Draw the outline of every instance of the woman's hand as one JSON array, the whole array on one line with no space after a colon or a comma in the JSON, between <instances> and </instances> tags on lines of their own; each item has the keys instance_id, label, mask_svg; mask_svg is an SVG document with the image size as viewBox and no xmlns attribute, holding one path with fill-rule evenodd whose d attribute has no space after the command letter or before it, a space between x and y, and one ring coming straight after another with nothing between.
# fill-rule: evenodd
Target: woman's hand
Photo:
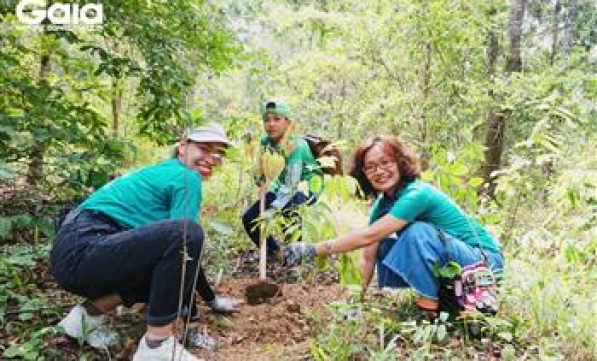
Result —
<instances>
[{"instance_id":1,"label":"woman's hand","mask_svg":"<svg viewBox=\"0 0 597 361\"><path fill-rule=\"evenodd\" d=\"M304 262L311 262L317 254L314 244L302 242L296 242L298 243L293 243L284 247L283 252L283 258L285 266L292 267L300 264Z\"/></svg>"}]
</instances>

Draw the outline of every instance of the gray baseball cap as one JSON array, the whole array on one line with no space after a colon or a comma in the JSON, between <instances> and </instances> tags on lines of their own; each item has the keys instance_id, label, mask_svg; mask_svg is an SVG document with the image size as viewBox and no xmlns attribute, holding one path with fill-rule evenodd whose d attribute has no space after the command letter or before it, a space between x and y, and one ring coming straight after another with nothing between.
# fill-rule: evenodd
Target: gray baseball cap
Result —
<instances>
[{"instance_id":1,"label":"gray baseball cap","mask_svg":"<svg viewBox=\"0 0 597 361\"><path fill-rule=\"evenodd\" d=\"M234 143L228 139L223 128L220 124L215 122L208 123L210 124L188 129L185 133L184 138L193 141L203 143L221 143L229 147L235 147Z\"/></svg>"}]
</instances>

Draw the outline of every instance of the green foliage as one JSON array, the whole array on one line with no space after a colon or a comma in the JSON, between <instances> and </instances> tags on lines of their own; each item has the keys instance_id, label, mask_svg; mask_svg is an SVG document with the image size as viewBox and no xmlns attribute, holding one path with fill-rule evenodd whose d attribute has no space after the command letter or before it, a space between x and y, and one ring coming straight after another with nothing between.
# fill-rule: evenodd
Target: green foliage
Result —
<instances>
[{"instance_id":1,"label":"green foliage","mask_svg":"<svg viewBox=\"0 0 597 361\"><path fill-rule=\"evenodd\" d=\"M455 151L439 148L431 150L430 159L431 166L422 174L422 178L436 185L453 199L458 204L464 207L471 213L476 213L479 201L478 191L483 182L480 177L470 176L473 172L468 164L479 164L483 156L481 144L474 142Z\"/></svg>"},{"instance_id":2,"label":"green foliage","mask_svg":"<svg viewBox=\"0 0 597 361\"><path fill-rule=\"evenodd\" d=\"M595 330L595 318L589 315L594 314L595 304L593 295L596 289L594 270L590 270L579 264L571 265L559 258L548 262L526 256L523 262L514 262L505 278L504 291L503 291L505 311L514 314L521 324L516 334L537 343L544 356L569 358L573 355L579 360L594 354L595 346L594 337L590 336Z\"/></svg>"},{"instance_id":3,"label":"green foliage","mask_svg":"<svg viewBox=\"0 0 597 361\"><path fill-rule=\"evenodd\" d=\"M303 219L303 236L306 241L311 242L319 242L336 236L336 233L330 218L332 210L327 203L320 201L310 207L301 207L301 215Z\"/></svg>"},{"instance_id":4,"label":"green foliage","mask_svg":"<svg viewBox=\"0 0 597 361\"><path fill-rule=\"evenodd\" d=\"M366 331L366 325L360 321L360 305L351 303L345 303L339 302L334 304L330 304L328 308L332 313L334 317L334 322L326 326L319 324L322 329L316 332L316 337L310 341L310 348L312 356L317 360L345 360L365 350L365 345L361 342L355 342L354 336L359 335L362 337Z\"/></svg>"},{"instance_id":5,"label":"green foliage","mask_svg":"<svg viewBox=\"0 0 597 361\"><path fill-rule=\"evenodd\" d=\"M206 2L180 1L172 4L132 2L104 4L105 20L102 26L88 31L83 26L60 30L44 29L35 31L19 24L12 13L2 13L3 27L9 30L3 33L0 57L0 138L4 145L0 151L0 157L10 165L28 159L29 175L54 184L70 187L80 194L83 189L96 188L104 183L122 165L129 143L116 136L108 137L108 124L115 121L116 82L136 93L136 127L140 133L161 144L172 142L183 128L196 119L187 102L198 73L208 71L218 73L229 67L241 50L240 45L226 26L226 20L216 7ZM43 165L47 178L39 173ZM135 82L123 82L134 78Z\"/></svg>"},{"instance_id":6,"label":"green foliage","mask_svg":"<svg viewBox=\"0 0 597 361\"><path fill-rule=\"evenodd\" d=\"M442 266L440 262L436 262L433 266L433 273L436 278L446 278L452 280L456 279L460 275L461 271L461 265L455 261L451 261Z\"/></svg>"},{"instance_id":7,"label":"green foliage","mask_svg":"<svg viewBox=\"0 0 597 361\"><path fill-rule=\"evenodd\" d=\"M0 217L0 241L6 240L12 233L13 229L24 228L33 224L33 220L29 215L21 214L13 216L5 217Z\"/></svg>"},{"instance_id":8,"label":"green foliage","mask_svg":"<svg viewBox=\"0 0 597 361\"><path fill-rule=\"evenodd\" d=\"M20 342L11 342L11 344L3 344L3 349L2 357L9 358L16 358L28 360L38 360L45 359L41 356L45 344L49 338L53 336L53 327L48 327L45 319L56 316L59 307L53 302L40 293L34 281L40 278L35 269L38 263L47 258L49 246L37 244L39 245L19 245L3 247L0 253L0 327L4 330L11 330L10 334L14 339L2 341L13 341L18 338Z\"/></svg>"},{"instance_id":9,"label":"green foliage","mask_svg":"<svg viewBox=\"0 0 597 361\"><path fill-rule=\"evenodd\" d=\"M81 91L82 88L98 86L96 81L85 77L85 70L80 63L72 67L75 61L73 54L69 53L69 47L60 42L59 35L48 32L43 32L30 37L16 30L8 33L4 40L3 51L0 56L3 69L0 76L1 94L0 127L5 146L0 151L0 156L10 164L19 164L21 160L31 157L40 157L54 160L55 155L64 155L82 149L93 149L92 158L107 156L113 157L113 166L117 167L123 154L105 153L103 147L96 148L97 140L106 139L105 127L106 120ZM37 81L32 75L32 69L37 69L42 56L47 56L49 61L59 64L61 71L49 72ZM69 167L65 169L58 158L55 166L63 171L68 172ZM38 179L38 181L61 182L53 177ZM53 161L48 161L46 172L53 176L51 169ZM41 154L34 153L41 148Z\"/></svg>"},{"instance_id":10,"label":"green foliage","mask_svg":"<svg viewBox=\"0 0 597 361\"><path fill-rule=\"evenodd\" d=\"M0 268L2 271L2 287L6 292L5 294L15 297L21 297L20 293L26 294L27 289L33 286L27 283L34 277L33 268L36 264L36 261L43 255L47 253L47 248L39 248L32 246L9 246L2 249L4 256L0 261Z\"/></svg>"},{"instance_id":11,"label":"green foliage","mask_svg":"<svg viewBox=\"0 0 597 361\"><path fill-rule=\"evenodd\" d=\"M321 194L317 203L311 206L305 207L301 207L301 213L303 221L303 239L309 242L319 242L332 239L345 233L346 231L344 225L348 222L354 221L354 219L350 220L344 214L340 213L350 198L356 194L357 184L353 178L345 176L331 176L325 175L325 178L317 178L324 183L322 188L324 192ZM353 252L351 253L339 255L337 265L341 283L347 285L360 283L360 275L358 269L359 252ZM328 267L329 263L327 259L320 259L318 265L322 268Z\"/></svg>"},{"instance_id":12,"label":"green foliage","mask_svg":"<svg viewBox=\"0 0 597 361\"><path fill-rule=\"evenodd\" d=\"M332 315L332 319L324 321L316 319L316 324L319 328L310 343L310 350L313 357L318 360L342 360L361 357L372 360L426 360L438 354L447 357L467 359L476 356L483 357L475 350L489 344L495 349L510 357L516 352L512 344L517 341L517 324L504 318L484 317L463 319L457 322L449 322L447 313L442 313L432 324L419 310L412 306L414 294L405 290L400 291L389 291L369 297L365 303L354 303L350 295L346 301L339 301L329 304L328 308ZM470 331L473 327L482 335L483 339L470 337Z\"/></svg>"},{"instance_id":13,"label":"green foliage","mask_svg":"<svg viewBox=\"0 0 597 361\"><path fill-rule=\"evenodd\" d=\"M95 76L105 75L117 79L131 77L139 78L135 96L139 99L138 128L141 134L163 145L173 140L192 119L187 100L197 77L200 72L207 71L218 73L229 67L242 48L227 28L225 19L216 7L207 2L179 1L171 4L157 2L144 4L137 2L105 4L105 15L106 21L101 28L100 35L121 46L108 47L95 39L89 39L80 49L100 59L94 72ZM133 47L134 51L118 52L117 48ZM163 36L164 31L169 33L168 37Z\"/></svg>"},{"instance_id":14,"label":"green foliage","mask_svg":"<svg viewBox=\"0 0 597 361\"><path fill-rule=\"evenodd\" d=\"M591 332L595 329L594 315L595 304L592 296L597 288L595 273L596 260L594 253L597 238L593 205L595 197L595 162L585 144L594 142L590 138L580 135L575 136L575 142L565 142L555 149L535 140L544 138L543 133L553 140L553 134L569 134L561 139L567 139L575 128L561 127L538 127L528 142L528 147L520 147L521 152L530 150L528 158L519 160L503 172L498 189L500 195L505 202L504 212L511 212L507 217L515 228L511 231L512 241L508 243L510 252L513 256L504 278L502 311L516 315L520 326L516 333L535 343L544 358L553 357L582 359L592 357L596 348ZM538 162L547 155L551 161L547 174Z\"/></svg>"},{"instance_id":15,"label":"green foliage","mask_svg":"<svg viewBox=\"0 0 597 361\"><path fill-rule=\"evenodd\" d=\"M48 202L46 194L47 190L23 185L21 181L12 186L0 184L0 189L4 193L0 208L0 245L24 243L27 244L43 244L49 237L53 237L55 230L55 222L58 216L67 208L73 205L71 202L64 202L60 201L52 202Z\"/></svg>"},{"instance_id":16,"label":"green foliage","mask_svg":"<svg viewBox=\"0 0 597 361\"><path fill-rule=\"evenodd\" d=\"M9 347L3 352L2 356L11 359L38 360L42 360L45 358L40 358L41 349L49 336L53 334L53 327L45 327L33 332L32 333L27 341L19 345L14 345Z\"/></svg>"}]
</instances>

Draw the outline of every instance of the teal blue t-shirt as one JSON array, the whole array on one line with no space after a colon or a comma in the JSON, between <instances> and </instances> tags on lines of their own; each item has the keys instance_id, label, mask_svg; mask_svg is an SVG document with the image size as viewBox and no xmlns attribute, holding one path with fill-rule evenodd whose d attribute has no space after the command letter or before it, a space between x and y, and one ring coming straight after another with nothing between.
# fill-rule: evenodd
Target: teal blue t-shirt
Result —
<instances>
[{"instance_id":1,"label":"teal blue t-shirt","mask_svg":"<svg viewBox=\"0 0 597 361\"><path fill-rule=\"evenodd\" d=\"M115 179L99 189L80 205L79 209L88 209L100 211L104 213L126 228L135 228L153 222L166 219L189 219L198 221L202 190L201 178L198 173L187 167L176 158L172 158L155 165L145 167Z\"/></svg>"},{"instance_id":2,"label":"teal blue t-shirt","mask_svg":"<svg viewBox=\"0 0 597 361\"><path fill-rule=\"evenodd\" d=\"M397 192L395 201L384 195L377 199L371 210L369 223L371 224L386 214L408 222L420 221L428 223L442 230L448 234L473 246L477 246L477 236L483 248L495 251L500 251L499 245L484 227L467 214L444 193L430 184L418 179L409 183L401 190Z\"/></svg>"}]
</instances>

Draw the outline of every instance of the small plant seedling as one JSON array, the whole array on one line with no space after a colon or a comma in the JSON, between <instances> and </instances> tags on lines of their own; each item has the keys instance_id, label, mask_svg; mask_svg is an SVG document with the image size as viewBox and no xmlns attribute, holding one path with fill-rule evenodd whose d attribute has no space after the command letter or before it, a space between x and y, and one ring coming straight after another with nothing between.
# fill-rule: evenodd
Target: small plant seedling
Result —
<instances>
[{"instance_id":1,"label":"small plant seedling","mask_svg":"<svg viewBox=\"0 0 597 361\"><path fill-rule=\"evenodd\" d=\"M260 256L259 273L260 282L249 286L245 290L245 296L249 304L257 304L265 302L269 299L281 294L281 288L279 285L267 282L266 272L267 264L267 244L266 225L267 219L263 219L260 224ZM260 214L263 216L265 212L265 195L270 182L278 178L284 169L285 165L285 160L281 155L270 151L265 151L262 155L260 161L260 173L264 175L265 181L260 184Z\"/></svg>"}]
</instances>

